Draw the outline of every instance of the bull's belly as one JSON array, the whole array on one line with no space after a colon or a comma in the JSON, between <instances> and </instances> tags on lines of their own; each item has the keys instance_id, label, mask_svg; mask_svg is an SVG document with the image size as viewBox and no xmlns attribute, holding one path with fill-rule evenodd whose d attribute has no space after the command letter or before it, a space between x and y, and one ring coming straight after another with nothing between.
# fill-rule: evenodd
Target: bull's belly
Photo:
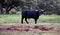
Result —
<instances>
[{"instance_id":1,"label":"bull's belly","mask_svg":"<svg viewBox=\"0 0 60 35\"><path fill-rule=\"evenodd\" d=\"M28 18L28 19L32 18L36 18L34 17L25 17L23 18Z\"/></svg>"},{"instance_id":2,"label":"bull's belly","mask_svg":"<svg viewBox=\"0 0 60 35\"><path fill-rule=\"evenodd\" d=\"M31 18L36 19L40 16L34 15L22 15L23 18L27 18L30 19Z\"/></svg>"},{"instance_id":3,"label":"bull's belly","mask_svg":"<svg viewBox=\"0 0 60 35\"><path fill-rule=\"evenodd\" d=\"M34 19L38 19L38 17L31 17L27 16L26 18L26 16L23 18Z\"/></svg>"}]
</instances>

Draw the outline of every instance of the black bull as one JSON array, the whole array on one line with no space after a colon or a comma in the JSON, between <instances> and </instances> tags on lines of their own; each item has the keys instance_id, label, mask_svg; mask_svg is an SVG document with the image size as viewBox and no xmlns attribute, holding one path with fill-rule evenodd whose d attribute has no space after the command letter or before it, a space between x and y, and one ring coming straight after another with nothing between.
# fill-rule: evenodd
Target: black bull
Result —
<instances>
[{"instance_id":1,"label":"black bull","mask_svg":"<svg viewBox=\"0 0 60 35\"><path fill-rule=\"evenodd\" d=\"M23 23L23 21L24 17L27 24L30 23L26 20L32 18L35 20L35 25L37 22L37 18L38 20L39 16L43 14L43 12L46 12L44 10L40 10L39 12L39 10L35 10L31 11L32 10L26 11L23 10L21 14L22 15L21 19L21 23Z\"/></svg>"}]
</instances>

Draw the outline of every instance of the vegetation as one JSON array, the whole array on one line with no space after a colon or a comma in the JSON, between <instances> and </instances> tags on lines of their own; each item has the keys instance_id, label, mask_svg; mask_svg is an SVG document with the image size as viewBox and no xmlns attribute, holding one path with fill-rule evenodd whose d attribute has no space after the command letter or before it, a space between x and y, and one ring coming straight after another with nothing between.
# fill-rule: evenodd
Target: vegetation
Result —
<instances>
[{"instance_id":1,"label":"vegetation","mask_svg":"<svg viewBox=\"0 0 60 35\"><path fill-rule=\"evenodd\" d=\"M0 25L9 24L7 25L12 24L16 24L16 25L20 23L21 23L21 15L19 14L1 14L0 17ZM60 16L58 15L41 15L38 20L38 24L41 23L48 23L46 22L51 23L60 23ZM33 23L34 25L34 20L32 19L30 19L28 20L31 25ZM25 22L24 21L24 23L25 23Z\"/></svg>"},{"instance_id":2,"label":"vegetation","mask_svg":"<svg viewBox=\"0 0 60 35\"><path fill-rule=\"evenodd\" d=\"M46 10L45 14L55 14L60 15L60 1L58 0L0 0L0 8L1 12L0 13L3 14L4 12L3 11L3 7L6 11L5 15L6 14L9 14L9 10L10 12L12 8L18 9L18 8L22 10L23 9L34 9L32 10L39 9L37 10L42 9ZM17 11L16 10L16 12L17 12Z\"/></svg>"}]
</instances>

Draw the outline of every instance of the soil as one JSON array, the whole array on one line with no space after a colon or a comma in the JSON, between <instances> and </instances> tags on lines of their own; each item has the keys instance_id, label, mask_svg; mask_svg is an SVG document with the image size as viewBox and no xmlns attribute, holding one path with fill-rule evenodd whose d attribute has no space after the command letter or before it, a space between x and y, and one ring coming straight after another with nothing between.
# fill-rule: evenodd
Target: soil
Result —
<instances>
[{"instance_id":1,"label":"soil","mask_svg":"<svg viewBox=\"0 0 60 35\"><path fill-rule=\"evenodd\" d=\"M47 32L51 33L60 34L60 28L56 28L52 26L48 26L44 25L46 26L42 25L24 25L16 26L12 25L8 26L8 25L3 26L5 25L0 25L0 32L5 32L9 31L10 32L14 31L17 32L15 31L24 32Z\"/></svg>"}]
</instances>

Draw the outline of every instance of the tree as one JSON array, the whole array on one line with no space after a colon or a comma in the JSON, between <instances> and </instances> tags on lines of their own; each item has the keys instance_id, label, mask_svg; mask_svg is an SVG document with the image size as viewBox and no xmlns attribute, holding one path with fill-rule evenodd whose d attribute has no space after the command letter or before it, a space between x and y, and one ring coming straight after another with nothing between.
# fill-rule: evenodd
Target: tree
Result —
<instances>
[{"instance_id":1,"label":"tree","mask_svg":"<svg viewBox=\"0 0 60 35\"><path fill-rule=\"evenodd\" d=\"M5 8L6 10L6 14L9 14L9 12L12 8L20 6L23 7L23 4L24 2L20 0L2 0L0 1L1 3L0 2L1 11L2 13L2 8Z\"/></svg>"},{"instance_id":2,"label":"tree","mask_svg":"<svg viewBox=\"0 0 60 35\"><path fill-rule=\"evenodd\" d=\"M3 15L3 4L4 0L0 0L0 10Z\"/></svg>"}]
</instances>

